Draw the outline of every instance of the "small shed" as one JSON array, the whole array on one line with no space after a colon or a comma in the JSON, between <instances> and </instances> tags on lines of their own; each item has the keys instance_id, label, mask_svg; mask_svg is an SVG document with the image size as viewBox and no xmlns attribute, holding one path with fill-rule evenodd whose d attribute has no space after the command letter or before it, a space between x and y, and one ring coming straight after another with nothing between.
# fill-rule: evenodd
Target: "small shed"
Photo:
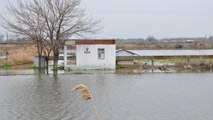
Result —
<instances>
[{"instance_id":1,"label":"small shed","mask_svg":"<svg viewBox=\"0 0 213 120\"><path fill-rule=\"evenodd\" d=\"M47 58L45 56L41 56L41 68L47 67L45 66L46 64L45 59ZM39 67L39 58L40 57L36 56L34 58L34 65L35 67Z\"/></svg>"},{"instance_id":2,"label":"small shed","mask_svg":"<svg viewBox=\"0 0 213 120\"><path fill-rule=\"evenodd\" d=\"M77 68L82 69L115 69L116 67L116 47L115 40L109 39L111 40L77 40L75 41L76 47L76 64Z\"/></svg>"}]
</instances>

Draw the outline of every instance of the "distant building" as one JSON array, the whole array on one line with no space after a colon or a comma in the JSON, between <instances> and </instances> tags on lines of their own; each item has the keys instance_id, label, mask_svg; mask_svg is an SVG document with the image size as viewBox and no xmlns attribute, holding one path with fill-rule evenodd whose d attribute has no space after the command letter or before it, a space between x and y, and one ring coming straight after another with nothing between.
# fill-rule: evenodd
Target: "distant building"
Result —
<instances>
[{"instance_id":1,"label":"distant building","mask_svg":"<svg viewBox=\"0 0 213 120\"><path fill-rule=\"evenodd\" d=\"M197 57L202 56L213 56L213 49L201 49L201 50L199 49L195 50L191 49L185 50L132 50L120 49L122 50L117 50L116 52L116 56L119 57L132 57L136 56L143 57L178 57L183 56L181 57L188 56L193 56Z\"/></svg>"},{"instance_id":2,"label":"distant building","mask_svg":"<svg viewBox=\"0 0 213 120\"><path fill-rule=\"evenodd\" d=\"M75 41L76 51L76 67L79 69L115 69L116 67L116 49L115 40L77 40ZM65 46L65 55L64 55L66 58L64 59L65 67L65 68L68 67L67 65L67 51Z\"/></svg>"},{"instance_id":3,"label":"distant building","mask_svg":"<svg viewBox=\"0 0 213 120\"><path fill-rule=\"evenodd\" d=\"M130 51L131 50L122 49L120 49L116 51L116 56L139 56L139 55L135 53Z\"/></svg>"}]
</instances>

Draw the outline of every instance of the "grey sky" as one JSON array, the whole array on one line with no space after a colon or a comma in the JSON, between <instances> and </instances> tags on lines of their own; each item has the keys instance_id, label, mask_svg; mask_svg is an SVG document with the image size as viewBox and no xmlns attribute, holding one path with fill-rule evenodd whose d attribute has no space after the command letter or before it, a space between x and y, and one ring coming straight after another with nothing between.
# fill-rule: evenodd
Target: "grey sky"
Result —
<instances>
[{"instance_id":1,"label":"grey sky","mask_svg":"<svg viewBox=\"0 0 213 120\"><path fill-rule=\"evenodd\" d=\"M102 20L101 24L105 27L100 34L94 35L91 37L96 38L144 38L150 35L152 35L158 38L171 37L201 37L206 35L213 35L213 10L212 6L213 4L213 0L82 0L82 6L86 8L88 13L95 18ZM6 4L8 0L1 0L0 8L5 8L5 4Z\"/></svg>"}]
</instances>

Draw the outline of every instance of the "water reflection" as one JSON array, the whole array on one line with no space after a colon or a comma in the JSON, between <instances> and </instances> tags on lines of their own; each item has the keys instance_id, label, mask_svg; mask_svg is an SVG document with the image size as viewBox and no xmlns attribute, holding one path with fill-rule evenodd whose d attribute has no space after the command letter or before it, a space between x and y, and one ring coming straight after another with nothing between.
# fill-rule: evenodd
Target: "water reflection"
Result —
<instances>
[{"instance_id":1,"label":"water reflection","mask_svg":"<svg viewBox=\"0 0 213 120\"><path fill-rule=\"evenodd\" d=\"M103 74L84 74L82 75L61 75L55 77L46 75L36 76L0 76L0 119L3 120L83 120L81 119L92 120L96 119L96 115L91 101L83 101L79 93L70 91L76 85L81 83L87 85L91 92L102 120L179 120L211 120L213 117L213 87L212 74L157 74L135 75L125 75Z\"/></svg>"},{"instance_id":2,"label":"water reflection","mask_svg":"<svg viewBox=\"0 0 213 120\"><path fill-rule=\"evenodd\" d=\"M32 69L34 70L34 74L38 75L41 74L45 74L46 73L46 69Z\"/></svg>"}]
</instances>

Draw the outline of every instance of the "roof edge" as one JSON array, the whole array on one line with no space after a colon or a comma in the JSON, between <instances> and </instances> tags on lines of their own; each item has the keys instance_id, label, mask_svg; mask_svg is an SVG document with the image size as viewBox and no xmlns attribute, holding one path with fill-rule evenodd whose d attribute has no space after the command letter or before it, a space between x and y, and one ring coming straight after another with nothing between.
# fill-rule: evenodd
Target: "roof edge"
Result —
<instances>
[{"instance_id":1,"label":"roof edge","mask_svg":"<svg viewBox=\"0 0 213 120\"><path fill-rule=\"evenodd\" d=\"M75 44L77 45L90 44L116 44L116 41L113 39L93 39L89 40L75 40Z\"/></svg>"}]
</instances>

